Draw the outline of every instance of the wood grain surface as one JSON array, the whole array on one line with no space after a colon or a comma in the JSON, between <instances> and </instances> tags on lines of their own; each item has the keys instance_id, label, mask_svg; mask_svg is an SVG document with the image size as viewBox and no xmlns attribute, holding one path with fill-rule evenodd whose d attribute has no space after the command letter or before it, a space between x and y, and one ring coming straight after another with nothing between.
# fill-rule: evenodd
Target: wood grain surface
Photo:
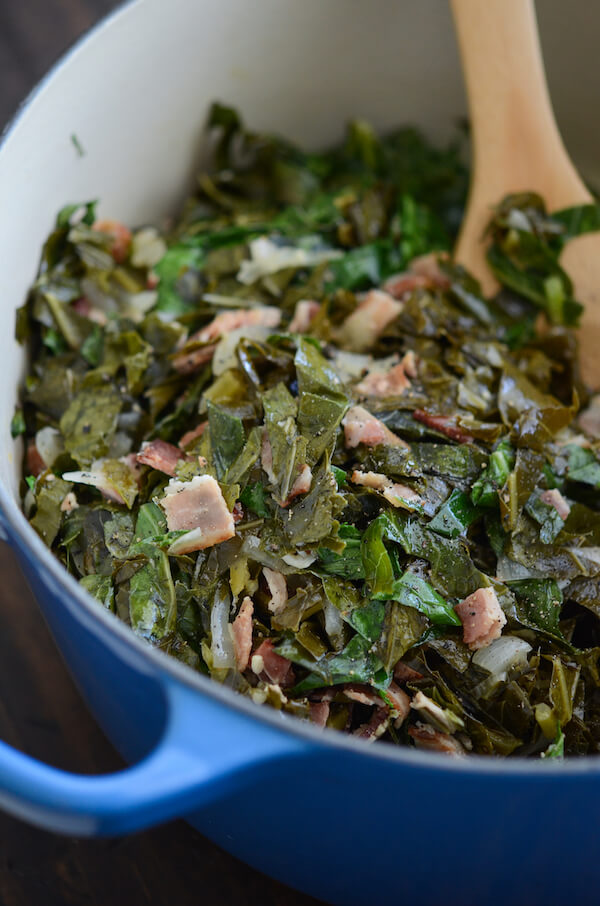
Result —
<instances>
[{"instance_id":1,"label":"wood grain surface","mask_svg":"<svg viewBox=\"0 0 600 906\"><path fill-rule=\"evenodd\" d=\"M183 822L174 822L156 830L114 841L75 840L40 831L0 813L0 906L197 906L309 906L317 901L290 890L243 865ZM0 544L0 738L49 763L69 770L90 773L110 772L123 764L87 711L62 662L23 577L8 547ZM84 30L117 5L113 0L0 0L0 127L6 123L26 94L54 61Z\"/></svg>"}]
</instances>

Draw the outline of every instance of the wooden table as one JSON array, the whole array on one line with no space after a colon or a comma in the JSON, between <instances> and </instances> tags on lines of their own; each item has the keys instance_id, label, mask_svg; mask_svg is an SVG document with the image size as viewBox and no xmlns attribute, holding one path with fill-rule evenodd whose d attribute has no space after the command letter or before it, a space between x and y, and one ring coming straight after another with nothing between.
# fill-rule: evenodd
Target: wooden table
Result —
<instances>
[{"instance_id":1,"label":"wooden table","mask_svg":"<svg viewBox=\"0 0 600 906\"><path fill-rule=\"evenodd\" d=\"M0 813L0 906L151 906L279 906L308 906L316 902L257 873L219 849L182 821L152 831L114 841L78 840L56 836L31 827ZM0 738L49 763L73 771L96 774L121 767L121 761L87 711L62 662L23 577L9 549L0 544ZM115 0L0 0L0 125L5 124L21 100L63 50L85 29L116 5Z\"/></svg>"}]
</instances>

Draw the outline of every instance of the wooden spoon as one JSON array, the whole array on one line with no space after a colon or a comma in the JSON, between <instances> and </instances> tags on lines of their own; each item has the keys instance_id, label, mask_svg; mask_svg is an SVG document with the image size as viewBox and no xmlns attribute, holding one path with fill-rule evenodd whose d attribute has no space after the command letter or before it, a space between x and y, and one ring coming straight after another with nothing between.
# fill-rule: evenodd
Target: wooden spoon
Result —
<instances>
[{"instance_id":1,"label":"wooden spoon","mask_svg":"<svg viewBox=\"0 0 600 906\"><path fill-rule=\"evenodd\" d=\"M478 278L485 292L492 293L497 287L485 260L486 249L483 234L493 206L509 193L529 190L541 194L550 211L593 201L568 155L556 124L547 87L538 34L533 0L451 0L469 102L473 147L473 172L467 209L455 252L456 259ZM600 387L600 233L591 233L569 242L560 261L574 282L575 298L586 305L579 333L581 370L584 381L594 388Z\"/></svg>"}]
</instances>

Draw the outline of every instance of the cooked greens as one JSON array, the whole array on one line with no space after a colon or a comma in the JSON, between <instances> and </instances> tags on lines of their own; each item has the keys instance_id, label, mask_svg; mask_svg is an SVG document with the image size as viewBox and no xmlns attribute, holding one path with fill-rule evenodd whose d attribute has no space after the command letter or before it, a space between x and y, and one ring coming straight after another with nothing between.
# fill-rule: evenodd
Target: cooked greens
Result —
<instances>
[{"instance_id":1,"label":"cooked greens","mask_svg":"<svg viewBox=\"0 0 600 906\"><path fill-rule=\"evenodd\" d=\"M578 375L574 333L581 308L558 258L567 240L600 225L600 209L592 205L551 214L534 194L514 195L501 201L489 225L489 263L502 288L492 300L449 256L463 210L467 179L458 146L436 151L411 128L379 138L365 121L350 124L344 143L329 151L308 153L279 138L248 132L234 110L215 104L207 123L213 160L172 227L130 230L115 221L98 220L94 202L66 205L43 249L39 274L17 318L17 337L28 346L31 364L10 429L24 441L23 506L34 528L86 590L148 642L258 702L362 738L443 751L554 758L600 750L600 405L591 404Z\"/></svg>"}]
</instances>

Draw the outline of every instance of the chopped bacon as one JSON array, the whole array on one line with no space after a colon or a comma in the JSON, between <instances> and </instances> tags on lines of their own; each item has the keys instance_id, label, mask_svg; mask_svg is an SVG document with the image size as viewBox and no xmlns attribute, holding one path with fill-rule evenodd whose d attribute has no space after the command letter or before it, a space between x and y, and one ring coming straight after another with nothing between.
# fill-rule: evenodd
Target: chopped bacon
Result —
<instances>
[{"instance_id":1,"label":"chopped bacon","mask_svg":"<svg viewBox=\"0 0 600 906\"><path fill-rule=\"evenodd\" d=\"M307 464L303 464L300 468L299 472L295 480L285 501L281 504L283 508L287 508L296 497L306 493L310 490L312 482L312 471Z\"/></svg>"},{"instance_id":2,"label":"chopped bacon","mask_svg":"<svg viewBox=\"0 0 600 906\"><path fill-rule=\"evenodd\" d=\"M349 315L342 327L340 337L344 344L359 352L368 349L390 323L399 315L403 308L402 304L387 292L373 288L367 293L353 313Z\"/></svg>"},{"instance_id":3,"label":"chopped bacon","mask_svg":"<svg viewBox=\"0 0 600 906\"><path fill-rule=\"evenodd\" d=\"M71 303L71 308L77 313L85 317L101 326L107 325L108 319L104 311L92 305L91 301L85 296L83 296Z\"/></svg>"},{"instance_id":4,"label":"chopped bacon","mask_svg":"<svg viewBox=\"0 0 600 906\"><path fill-rule=\"evenodd\" d=\"M264 566L262 571L267 583L271 596L271 600L268 605L268 609L275 614L280 614L287 604L288 596L287 586L285 576L281 573Z\"/></svg>"},{"instance_id":5,"label":"chopped bacon","mask_svg":"<svg viewBox=\"0 0 600 906\"><path fill-rule=\"evenodd\" d=\"M437 730L429 724L418 723L408 728L408 733L414 740L417 747L426 750L436 751L451 756L460 756L465 754L465 750L458 740L449 734Z\"/></svg>"},{"instance_id":6,"label":"chopped bacon","mask_svg":"<svg viewBox=\"0 0 600 906\"><path fill-rule=\"evenodd\" d=\"M385 733L389 725L389 714L388 709L383 708L376 709L368 722L358 727L352 734L368 742L373 742Z\"/></svg>"},{"instance_id":7,"label":"chopped bacon","mask_svg":"<svg viewBox=\"0 0 600 906\"><path fill-rule=\"evenodd\" d=\"M404 355L401 364L403 366L405 374L410 378L416 379L418 373L418 364L419 360L415 353L411 350L408 350Z\"/></svg>"},{"instance_id":8,"label":"chopped bacon","mask_svg":"<svg viewBox=\"0 0 600 906\"><path fill-rule=\"evenodd\" d=\"M147 290L153 290L157 288L160 282L160 279L157 274L153 272L149 272L147 276L146 285Z\"/></svg>"},{"instance_id":9,"label":"chopped bacon","mask_svg":"<svg viewBox=\"0 0 600 906\"><path fill-rule=\"evenodd\" d=\"M240 501L236 501L233 508L232 513L234 524L239 524L243 520L244 516L244 512L243 507Z\"/></svg>"},{"instance_id":10,"label":"chopped bacon","mask_svg":"<svg viewBox=\"0 0 600 906\"><path fill-rule=\"evenodd\" d=\"M351 700L361 704L375 706L379 708L384 707L385 703L381 696L370 687L357 684L345 684L342 688L344 695Z\"/></svg>"},{"instance_id":11,"label":"chopped bacon","mask_svg":"<svg viewBox=\"0 0 600 906\"><path fill-rule=\"evenodd\" d=\"M451 416L439 415L431 414L422 409L418 409L413 412L414 419L444 434L451 439L461 443L468 443L473 442L474 438L457 425Z\"/></svg>"},{"instance_id":12,"label":"chopped bacon","mask_svg":"<svg viewBox=\"0 0 600 906\"><path fill-rule=\"evenodd\" d=\"M111 237L112 241L110 248L110 252L112 256L117 263L123 263L126 259L130 250L132 238L132 233L125 225L118 221L109 219L97 220L93 225L92 229L105 234Z\"/></svg>"},{"instance_id":13,"label":"chopped bacon","mask_svg":"<svg viewBox=\"0 0 600 906\"><path fill-rule=\"evenodd\" d=\"M389 277L383 285L383 289L396 299L399 300L418 289L428 289L432 287L431 281L428 277L408 272L400 272Z\"/></svg>"},{"instance_id":14,"label":"chopped bacon","mask_svg":"<svg viewBox=\"0 0 600 906\"><path fill-rule=\"evenodd\" d=\"M409 265L409 269L411 273L428 278L431 284L442 289L447 289L450 285L450 279L440 267L440 261L449 259L447 253L443 252L431 252L414 258Z\"/></svg>"},{"instance_id":15,"label":"chopped bacon","mask_svg":"<svg viewBox=\"0 0 600 906\"><path fill-rule=\"evenodd\" d=\"M392 681L385 693L387 697L392 703L392 709L391 714L396 720L395 725L398 726L404 721L410 712L410 697L398 686Z\"/></svg>"},{"instance_id":16,"label":"chopped bacon","mask_svg":"<svg viewBox=\"0 0 600 906\"><path fill-rule=\"evenodd\" d=\"M251 598L246 596L243 600L239 611L232 624L232 630L237 669L241 672L247 669L250 657L252 646L252 619L254 606Z\"/></svg>"},{"instance_id":17,"label":"chopped bacon","mask_svg":"<svg viewBox=\"0 0 600 906\"><path fill-rule=\"evenodd\" d=\"M198 343L209 344L199 348L186 351L185 347L173 357L173 366L179 372L185 374L191 373L212 360L217 340L222 336L238 328L256 326L277 327L281 319L281 312L278 308L267 306L261 306L253 309L242 309L222 312L218 315L206 326L189 337L187 343Z\"/></svg>"},{"instance_id":18,"label":"chopped bacon","mask_svg":"<svg viewBox=\"0 0 600 906\"><path fill-rule=\"evenodd\" d=\"M542 502L553 507L559 515L561 519L566 520L569 515L571 509L569 504L558 489L551 489L543 492L540 496Z\"/></svg>"},{"instance_id":19,"label":"chopped bacon","mask_svg":"<svg viewBox=\"0 0 600 906\"><path fill-rule=\"evenodd\" d=\"M407 682L422 679L424 675L420 673L401 661L398 661L394 668L394 679L399 682Z\"/></svg>"},{"instance_id":20,"label":"chopped bacon","mask_svg":"<svg viewBox=\"0 0 600 906\"><path fill-rule=\"evenodd\" d=\"M352 483L367 487L382 493L385 499L395 507L414 504L419 505L422 503L422 499L417 493L407 486L399 483L395 483L385 475L378 473L354 470L350 478Z\"/></svg>"},{"instance_id":21,"label":"chopped bacon","mask_svg":"<svg viewBox=\"0 0 600 906\"><path fill-rule=\"evenodd\" d=\"M283 657L274 651L274 646L271 639L265 639L255 651L253 658L260 658L262 662L262 670L270 682L278 684L282 686L289 686L295 684L295 678L292 664L287 658Z\"/></svg>"},{"instance_id":22,"label":"chopped bacon","mask_svg":"<svg viewBox=\"0 0 600 906\"><path fill-rule=\"evenodd\" d=\"M319 312L321 307L319 303L313 300L301 300L297 302L292 320L289 325L289 331L293 333L305 333L309 330L311 323Z\"/></svg>"},{"instance_id":23,"label":"chopped bacon","mask_svg":"<svg viewBox=\"0 0 600 906\"><path fill-rule=\"evenodd\" d=\"M276 477L273 471L273 462L272 449L268 434L266 429L263 429L261 447L261 459L262 467L271 483L275 483Z\"/></svg>"},{"instance_id":24,"label":"chopped bacon","mask_svg":"<svg viewBox=\"0 0 600 906\"><path fill-rule=\"evenodd\" d=\"M28 473L36 477L46 470L46 464L43 459L37 448L35 441L32 440L28 442L26 450L26 466Z\"/></svg>"},{"instance_id":25,"label":"chopped bacon","mask_svg":"<svg viewBox=\"0 0 600 906\"><path fill-rule=\"evenodd\" d=\"M351 448L355 447L362 443L369 447L373 447L382 444L389 446L396 446L409 447L406 443L389 429L378 419L361 406L353 406L346 414L342 422L344 429L346 447Z\"/></svg>"},{"instance_id":26,"label":"chopped bacon","mask_svg":"<svg viewBox=\"0 0 600 906\"><path fill-rule=\"evenodd\" d=\"M203 422L195 428L184 433L178 442L179 448L183 450L193 442L193 441L202 436L207 426L208 422Z\"/></svg>"},{"instance_id":27,"label":"chopped bacon","mask_svg":"<svg viewBox=\"0 0 600 906\"><path fill-rule=\"evenodd\" d=\"M216 346L216 344L210 344L205 346L187 351L185 349L177 353L173 359L173 367L181 374L189 374L200 369L204 365L212 360Z\"/></svg>"},{"instance_id":28,"label":"chopped bacon","mask_svg":"<svg viewBox=\"0 0 600 906\"><path fill-rule=\"evenodd\" d=\"M141 464L147 465L172 477L174 476L177 464L183 457L181 450L169 443L161 439L155 439L142 445L141 451L136 454L136 461Z\"/></svg>"},{"instance_id":29,"label":"chopped bacon","mask_svg":"<svg viewBox=\"0 0 600 906\"><path fill-rule=\"evenodd\" d=\"M359 396L373 398L384 398L392 396L398 396L411 386L411 382L407 377L402 363L398 363L387 372L382 372L374 371L367 374L355 387L355 391Z\"/></svg>"},{"instance_id":30,"label":"chopped bacon","mask_svg":"<svg viewBox=\"0 0 600 906\"><path fill-rule=\"evenodd\" d=\"M320 727L325 727L329 716L330 706L328 702L324 701L312 702L309 705L310 717L313 723Z\"/></svg>"},{"instance_id":31,"label":"chopped bacon","mask_svg":"<svg viewBox=\"0 0 600 906\"><path fill-rule=\"evenodd\" d=\"M71 513L73 510L78 508L79 506L75 493L72 491L66 494L61 503L60 508L61 512Z\"/></svg>"},{"instance_id":32,"label":"chopped bacon","mask_svg":"<svg viewBox=\"0 0 600 906\"><path fill-rule=\"evenodd\" d=\"M472 651L486 647L501 636L502 629L507 622L506 617L500 606L496 593L492 587L482 587L467 597L454 608L463 626L463 639Z\"/></svg>"},{"instance_id":33,"label":"chopped bacon","mask_svg":"<svg viewBox=\"0 0 600 906\"><path fill-rule=\"evenodd\" d=\"M178 540L178 553L185 553L206 548L224 541L235 535L235 529L232 515L228 508L218 483L211 475L196 476L187 482L171 480L167 486L165 496L159 501L166 514L169 531L183 530L190 532L190 536L185 536Z\"/></svg>"}]
</instances>

